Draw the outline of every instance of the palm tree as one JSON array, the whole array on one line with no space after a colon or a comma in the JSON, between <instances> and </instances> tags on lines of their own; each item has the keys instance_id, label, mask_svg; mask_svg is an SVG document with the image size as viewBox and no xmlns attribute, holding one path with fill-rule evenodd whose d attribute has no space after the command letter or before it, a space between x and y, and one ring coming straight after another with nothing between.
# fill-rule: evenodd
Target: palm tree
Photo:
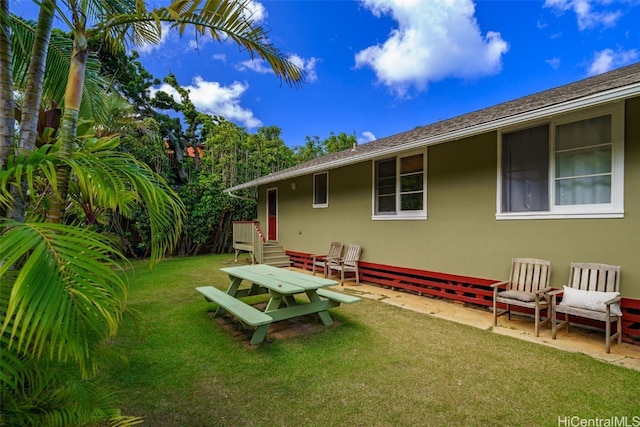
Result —
<instances>
[{"instance_id":1,"label":"palm tree","mask_svg":"<svg viewBox=\"0 0 640 427\"><path fill-rule=\"evenodd\" d=\"M13 149L14 127L15 122L14 117L13 81L12 70L12 47L9 12L9 0L0 0L0 94L11 94L0 98L0 169L6 165L9 156Z\"/></svg>"},{"instance_id":2,"label":"palm tree","mask_svg":"<svg viewBox=\"0 0 640 427\"><path fill-rule=\"evenodd\" d=\"M160 22L170 22L182 35L190 25L201 35L207 33L216 40L220 40L224 34L247 50L251 56L258 55L269 63L275 74L289 84L299 84L303 79L303 72L267 41L266 32L254 22L248 7L249 1L232 0L215 2L196 0L179 0L166 7L147 12L145 2L109 2L99 3L68 1L71 18L69 22L74 38L72 57L65 96L63 117L60 137L61 141L60 156L65 157L71 156L78 121L88 50L87 38L88 34L87 26L92 18L98 23L97 28L105 36L105 40L113 48L122 48L122 40L127 40L134 44L139 44L148 42L157 43L161 34ZM58 223L62 221L68 190L70 172L68 168L62 167L57 170L58 197L52 199L48 217L49 222Z\"/></svg>"},{"instance_id":3,"label":"palm tree","mask_svg":"<svg viewBox=\"0 0 640 427\"><path fill-rule=\"evenodd\" d=\"M200 34L207 32L218 41L224 34L246 49L253 58L255 54L268 61L277 76L290 85L302 83L303 73L267 42L266 33L252 21L247 1L225 1L179 0L165 8L147 11L144 1L66 1L67 14L63 13L54 0L43 0L32 51L36 61L21 69L29 79L21 86L26 94L19 150L14 156L13 114L14 104L12 84L23 77L10 74L17 62L15 34L24 29L25 22L9 15L8 0L0 0L0 75L2 82L0 97L1 127L0 201L5 209L16 203L8 188L16 188L30 205L25 222L0 219L0 361L2 369L0 380L2 422L14 425L78 425L110 420L113 425L134 424L137 420L121 416L112 406L110 398L90 381L97 368L96 353L105 340L116 333L125 309L127 285L120 266L126 262L110 239L82 225L63 225L64 214L69 203L91 216L97 211L85 209L90 205L125 213L135 201L146 205L154 225L154 262L174 243L184 216L183 208L163 180L147 168L115 153L116 140L109 138L77 138L89 57L86 40L92 24L114 48L123 48L122 40L135 44L159 41L162 22L172 22L182 35L189 24ZM54 38L49 21L55 15L68 24L73 36L73 47L69 57L62 126L57 144L34 148L38 123L29 116L39 110L43 91L52 87L46 73L58 80L65 75L63 67L40 66L52 54L46 50ZM36 207L49 205L46 223L38 220Z\"/></svg>"}]
</instances>

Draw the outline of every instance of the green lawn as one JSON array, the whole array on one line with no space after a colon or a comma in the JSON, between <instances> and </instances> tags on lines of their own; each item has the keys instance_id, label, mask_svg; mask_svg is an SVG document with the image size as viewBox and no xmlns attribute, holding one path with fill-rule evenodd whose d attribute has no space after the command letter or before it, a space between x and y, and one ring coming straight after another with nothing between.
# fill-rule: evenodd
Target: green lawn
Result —
<instances>
[{"instance_id":1,"label":"green lawn","mask_svg":"<svg viewBox=\"0 0 640 427\"><path fill-rule=\"evenodd\" d=\"M129 307L139 315L136 321L128 318L112 347L127 358L126 364L114 357L100 379L115 389L124 414L142 416L148 426L445 426L559 426L559 418L596 419L628 417L627 422L640 421L640 372L604 363L579 353L570 353L435 318L368 299L331 310L337 325L317 328L300 336L274 339L258 347L252 348L211 317L213 307L194 288L212 284L224 290L229 281L218 269L235 263L230 255L165 260L152 271L136 261L132 274Z\"/></svg>"}]
</instances>

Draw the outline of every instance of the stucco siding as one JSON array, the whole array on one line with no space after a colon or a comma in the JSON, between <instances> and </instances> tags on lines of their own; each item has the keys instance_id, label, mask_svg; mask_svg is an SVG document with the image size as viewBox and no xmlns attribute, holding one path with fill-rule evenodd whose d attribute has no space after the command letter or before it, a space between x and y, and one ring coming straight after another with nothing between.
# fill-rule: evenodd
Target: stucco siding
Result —
<instances>
[{"instance_id":1,"label":"stucco siding","mask_svg":"<svg viewBox=\"0 0 640 427\"><path fill-rule=\"evenodd\" d=\"M627 297L640 298L640 97L626 102L624 219L564 219L496 220L497 164L497 132L492 132L474 137L433 146L427 148L427 220L372 220L372 161L365 162L329 171L329 206L325 208L312 208L312 175L305 176L261 187L258 219L265 224L265 188L279 187L279 241L288 250L312 253L325 253L331 240L363 245L362 259L371 262L493 279L506 279L511 257L537 257L552 260L552 286L560 287L567 280L570 261L598 262L622 265L622 294Z\"/></svg>"}]
</instances>

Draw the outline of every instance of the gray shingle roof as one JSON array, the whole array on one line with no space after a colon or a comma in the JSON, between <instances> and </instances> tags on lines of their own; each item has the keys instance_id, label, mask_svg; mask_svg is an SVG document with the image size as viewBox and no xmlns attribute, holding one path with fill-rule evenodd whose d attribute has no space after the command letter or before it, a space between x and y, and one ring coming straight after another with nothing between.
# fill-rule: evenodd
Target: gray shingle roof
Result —
<instances>
[{"instance_id":1,"label":"gray shingle roof","mask_svg":"<svg viewBox=\"0 0 640 427\"><path fill-rule=\"evenodd\" d=\"M397 153L415 148L458 138L497 129L507 123L525 119L535 113L550 114L553 107L558 107L554 112L567 111L592 103L609 101L640 96L640 62L625 67L572 83L510 101L380 139L341 152L333 153L257 179L227 189L228 192L249 188L360 162L384 155Z\"/></svg>"}]
</instances>

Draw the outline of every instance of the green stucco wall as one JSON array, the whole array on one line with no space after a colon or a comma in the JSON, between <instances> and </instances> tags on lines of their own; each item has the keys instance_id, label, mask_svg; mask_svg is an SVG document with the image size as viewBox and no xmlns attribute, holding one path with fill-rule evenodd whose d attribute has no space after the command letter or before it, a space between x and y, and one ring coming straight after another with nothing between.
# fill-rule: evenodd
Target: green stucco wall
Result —
<instances>
[{"instance_id":1,"label":"green stucco wall","mask_svg":"<svg viewBox=\"0 0 640 427\"><path fill-rule=\"evenodd\" d=\"M372 163L368 162L329 171L329 208L312 208L312 176L301 177L260 188L259 219L265 225L265 189L277 187L279 192L279 242L288 250L321 254L327 252L331 240L361 244L363 249L361 260L370 262L493 279L505 279L508 275L511 257L542 257L552 261L552 285L560 288L567 279L570 261L610 263L622 266L622 292L625 297L640 298L640 97L626 102L624 219L496 220L497 136L495 132L467 139L429 147L427 176L428 220L397 220L375 221L371 219ZM291 184L295 181L295 191Z\"/></svg>"}]
</instances>

